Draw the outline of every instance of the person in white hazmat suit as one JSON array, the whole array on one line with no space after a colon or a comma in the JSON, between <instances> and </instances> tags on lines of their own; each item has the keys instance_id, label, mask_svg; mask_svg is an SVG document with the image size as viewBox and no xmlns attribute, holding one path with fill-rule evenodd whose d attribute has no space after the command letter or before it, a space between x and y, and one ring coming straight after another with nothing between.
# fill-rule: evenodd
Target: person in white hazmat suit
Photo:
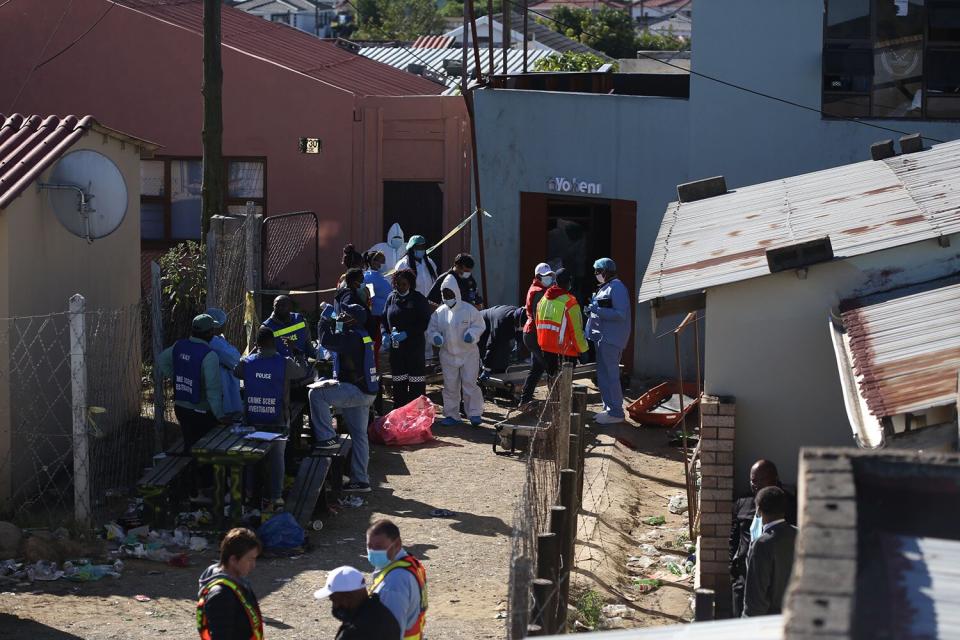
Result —
<instances>
[{"instance_id":1,"label":"person in white hazmat suit","mask_svg":"<svg viewBox=\"0 0 960 640\"><path fill-rule=\"evenodd\" d=\"M454 276L450 275L443 282L441 291L444 303L433 312L427 331L428 344L439 347L439 360L442 368L443 382L442 393L445 419L440 423L445 426L460 424L460 409L461 391L466 412L472 425L478 426L482 423L483 397L477 382L480 368L480 356L477 343L485 328L483 317L475 307L461 299L459 287Z\"/></svg>"},{"instance_id":2,"label":"person in white hazmat suit","mask_svg":"<svg viewBox=\"0 0 960 640\"><path fill-rule=\"evenodd\" d=\"M398 223L393 223L388 231L386 241L373 245L369 250L383 253L385 258L380 270L381 273L386 273L392 271L397 263L404 257L406 253L404 232ZM427 295L426 290L422 294Z\"/></svg>"}]
</instances>

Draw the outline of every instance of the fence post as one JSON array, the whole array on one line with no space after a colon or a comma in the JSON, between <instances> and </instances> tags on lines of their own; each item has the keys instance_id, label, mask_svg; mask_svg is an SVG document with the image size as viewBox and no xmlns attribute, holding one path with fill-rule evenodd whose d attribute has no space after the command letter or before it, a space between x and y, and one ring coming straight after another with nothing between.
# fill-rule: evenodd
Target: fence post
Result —
<instances>
[{"instance_id":1,"label":"fence post","mask_svg":"<svg viewBox=\"0 0 960 640\"><path fill-rule=\"evenodd\" d=\"M509 608L511 614L511 618L509 622L511 629L510 637L514 639L518 639L526 637L527 631L529 600L529 594L526 588L522 589L518 588L513 590L512 596ZM513 574L521 576L529 576L531 560L525 556L520 556L514 561Z\"/></svg>"},{"instance_id":2,"label":"fence post","mask_svg":"<svg viewBox=\"0 0 960 640\"><path fill-rule=\"evenodd\" d=\"M561 540L561 555L563 563L558 580L558 618L557 625L558 629L565 629L570 586L574 561L574 548L578 518L574 503L576 484L576 471L569 469L561 469L560 474L560 502L566 509L565 530Z\"/></svg>"},{"instance_id":3,"label":"fence post","mask_svg":"<svg viewBox=\"0 0 960 640\"><path fill-rule=\"evenodd\" d=\"M714 605L715 607L715 590L704 588L699 588L695 590L695 603L694 607L695 621L709 621L714 620L715 616Z\"/></svg>"},{"instance_id":4,"label":"fence post","mask_svg":"<svg viewBox=\"0 0 960 640\"><path fill-rule=\"evenodd\" d=\"M159 356L163 349L163 339L161 273L160 266L155 262L151 262L151 323L153 372L155 447L155 453L162 452L165 448L164 436L165 398L162 374L159 367Z\"/></svg>"},{"instance_id":5,"label":"fence post","mask_svg":"<svg viewBox=\"0 0 960 640\"><path fill-rule=\"evenodd\" d=\"M258 250L259 244L259 220L256 214L255 204L249 200L246 204L246 215L244 232L245 250L245 288L247 292L253 292L253 299L254 307L259 318L260 312L259 296L255 292L260 291L260 259ZM256 328L252 326L247 329L248 333L248 346L252 346Z\"/></svg>"},{"instance_id":6,"label":"fence post","mask_svg":"<svg viewBox=\"0 0 960 640\"><path fill-rule=\"evenodd\" d=\"M559 383L559 399L556 416L557 430L558 455L559 469L569 468L569 448L570 422L572 399L572 385L573 363L565 362L562 366Z\"/></svg>"},{"instance_id":7,"label":"fence post","mask_svg":"<svg viewBox=\"0 0 960 640\"><path fill-rule=\"evenodd\" d=\"M553 585L557 584L559 551L561 540L555 533L542 533L537 535L537 563L536 580L534 580L534 594L535 598L533 622L542 628L545 633L551 634L556 632L557 602L552 600L553 594ZM541 580L538 594L538 580Z\"/></svg>"},{"instance_id":8,"label":"fence post","mask_svg":"<svg viewBox=\"0 0 960 640\"><path fill-rule=\"evenodd\" d=\"M86 348L85 315L85 299L81 294L74 294L69 301L70 356L72 411L74 502L74 514L77 525L89 529L91 525L91 511L89 481L89 454L87 434L87 372L85 354Z\"/></svg>"}]
</instances>

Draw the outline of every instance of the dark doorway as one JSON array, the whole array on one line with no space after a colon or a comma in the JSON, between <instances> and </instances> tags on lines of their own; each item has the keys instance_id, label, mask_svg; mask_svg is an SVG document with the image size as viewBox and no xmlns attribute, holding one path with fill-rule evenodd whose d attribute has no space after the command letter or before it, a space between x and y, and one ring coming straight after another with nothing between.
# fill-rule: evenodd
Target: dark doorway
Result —
<instances>
[{"instance_id":1,"label":"dark doorway","mask_svg":"<svg viewBox=\"0 0 960 640\"><path fill-rule=\"evenodd\" d=\"M550 200L548 202L547 217L547 262L555 269L564 268L572 275L573 281L571 290L583 306L590 299L596 287L593 271L593 261L599 256L611 255L611 209L608 202L594 202L579 200Z\"/></svg>"},{"instance_id":2,"label":"dark doorway","mask_svg":"<svg viewBox=\"0 0 960 640\"><path fill-rule=\"evenodd\" d=\"M407 239L414 235L423 235L431 246L443 236L443 192L439 182L385 181L383 185L383 238L392 224L399 223ZM431 255L439 268L446 264L440 255Z\"/></svg>"}]
</instances>

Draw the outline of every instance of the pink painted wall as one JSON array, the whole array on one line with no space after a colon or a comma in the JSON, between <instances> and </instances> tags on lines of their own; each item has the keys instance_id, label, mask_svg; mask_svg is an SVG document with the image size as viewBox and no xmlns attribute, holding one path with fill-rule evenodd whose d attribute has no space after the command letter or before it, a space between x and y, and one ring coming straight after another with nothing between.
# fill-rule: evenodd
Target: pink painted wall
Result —
<instances>
[{"instance_id":1,"label":"pink painted wall","mask_svg":"<svg viewBox=\"0 0 960 640\"><path fill-rule=\"evenodd\" d=\"M380 240L382 179L443 180L445 189L445 217L454 224L469 210L470 194L468 167L469 134L462 99L442 96L363 98L266 61L224 47L224 155L261 156L267 159L267 215L309 209L320 216L321 284L326 287L339 273L340 248L350 240L362 249ZM194 33L117 5L91 32L61 56L30 74L31 67L74 41L104 13L103 0L76 0L57 31L55 27L68 3L64 0L12 3L0 14L0 113L91 114L107 126L162 145L158 155L201 156L202 97L201 92L202 39ZM296 144L301 136L322 138L324 151L319 155L301 155Z\"/></svg>"}]
</instances>

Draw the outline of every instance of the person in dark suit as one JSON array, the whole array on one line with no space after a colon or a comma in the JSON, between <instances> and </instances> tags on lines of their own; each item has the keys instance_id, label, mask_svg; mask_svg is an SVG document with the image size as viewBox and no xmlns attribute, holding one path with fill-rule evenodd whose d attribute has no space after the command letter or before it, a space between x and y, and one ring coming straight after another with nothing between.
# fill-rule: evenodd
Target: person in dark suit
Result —
<instances>
[{"instance_id":1,"label":"person in dark suit","mask_svg":"<svg viewBox=\"0 0 960 640\"><path fill-rule=\"evenodd\" d=\"M774 486L761 489L757 495L757 509L762 521L762 533L751 545L747 559L747 569L745 585L743 617L781 614L783 599L792 570L797 532L797 528L786 521L787 497L781 488Z\"/></svg>"},{"instance_id":2,"label":"person in dark suit","mask_svg":"<svg viewBox=\"0 0 960 640\"><path fill-rule=\"evenodd\" d=\"M480 312L485 324L485 330L478 342L483 369L481 373L481 379L487 377L492 373L503 373L507 368L514 345L517 341L518 331L525 321L525 312L523 308L519 308L509 305L500 305L486 308Z\"/></svg>"},{"instance_id":3,"label":"person in dark suit","mask_svg":"<svg viewBox=\"0 0 960 640\"><path fill-rule=\"evenodd\" d=\"M762 531L762 524L757 513L755 497L763 488L776 486L784 490L786 497L786 520L791 524L796 525L797 508L795 496L782 486L776 465L770 460L761 459L754 463L750 471L751 494L735 501L733 508L733 518L729 543L730 571L732 585L733 617L741 617L744 604L744 591L746 575L746 561L751 542L758 538Z\"/></svg>"}]
</instances>

